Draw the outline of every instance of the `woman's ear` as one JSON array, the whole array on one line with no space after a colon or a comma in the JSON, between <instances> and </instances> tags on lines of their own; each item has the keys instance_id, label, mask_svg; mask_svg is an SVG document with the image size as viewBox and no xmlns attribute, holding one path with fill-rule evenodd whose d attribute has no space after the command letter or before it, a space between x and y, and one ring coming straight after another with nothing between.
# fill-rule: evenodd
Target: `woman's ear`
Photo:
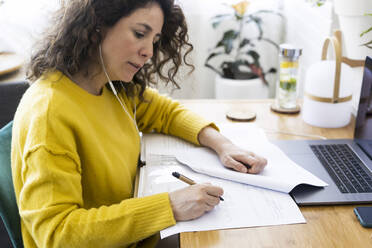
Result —
<instances>
[{"instance_id":1,"label":"woman's ear","mask_svg":"<svg viewBox=\"0 0 372 248\"><path fill-rule=\"evenodd\" d=\"M92 36L92 38L93 42L100 43L102 42L104 36L102 27L98 25L94 30Z\"/></svg>"}]
</instances>

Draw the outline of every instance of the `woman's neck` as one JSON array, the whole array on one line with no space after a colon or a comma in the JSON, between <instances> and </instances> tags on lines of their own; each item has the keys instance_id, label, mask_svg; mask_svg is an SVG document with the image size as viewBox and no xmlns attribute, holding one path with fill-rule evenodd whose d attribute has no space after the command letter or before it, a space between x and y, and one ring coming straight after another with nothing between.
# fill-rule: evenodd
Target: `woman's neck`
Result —
<instances>
[{"instance_id":1,"label":"woman's neck","mask_svg":"<svg viewBox=\"0 0 372 248\"><path fill-rule=\"evenodd\" d=\"M77 73L71 76L69 76L74 83L75 83L83 89L91 94L96 95L100 95L102 94L102 90L104 86L106 83L105 77L104 77L103 73L97 73L96 70L88 70L90 71L89 75L86 75L86 71L82 70Z\"/></svg>"}]
</instances>

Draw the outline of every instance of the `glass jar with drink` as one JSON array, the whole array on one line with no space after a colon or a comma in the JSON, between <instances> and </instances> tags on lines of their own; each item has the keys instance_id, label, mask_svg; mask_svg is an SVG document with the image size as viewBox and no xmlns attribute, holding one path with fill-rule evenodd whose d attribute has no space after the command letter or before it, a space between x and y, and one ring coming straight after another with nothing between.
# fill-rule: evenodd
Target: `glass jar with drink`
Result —
<instances>
[{"instance_id":1,"label":"glass jar with drink","mask_svg":"<svg viewBox=\"0 0 372 248\"><path fill-rule=\"evenodd\" d=\"M277 84L276 93L276 100L274 110L281 110L282 112L300 110L297 104L298 82L299 62L299 58L302 53L302 49L290 44L280 44L279 61L279 79Z\"/></svg>"}]
</instances>

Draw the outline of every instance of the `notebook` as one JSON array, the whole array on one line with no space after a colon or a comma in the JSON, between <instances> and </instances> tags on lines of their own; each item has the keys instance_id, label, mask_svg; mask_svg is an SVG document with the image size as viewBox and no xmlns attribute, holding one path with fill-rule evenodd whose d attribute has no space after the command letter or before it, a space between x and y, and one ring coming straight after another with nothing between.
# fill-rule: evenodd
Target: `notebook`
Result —
<instances>
[{"instance_id":1,"label":"notebook","mask_svg":"<svg viewBox=\"0 0 372 248\"><path fill-rule=\"evenodd\" d=\"M354 133L354 139L318 140L292 140L274 141L286 154L289 157L299 165L303 167L329 184L327 187L318 187L307 185L300 185L294 188L290 194L299 205L325 205L367 203L372 203L372 59L367 57L365 63L364 71Z\"/></svg>"}]
</instances>

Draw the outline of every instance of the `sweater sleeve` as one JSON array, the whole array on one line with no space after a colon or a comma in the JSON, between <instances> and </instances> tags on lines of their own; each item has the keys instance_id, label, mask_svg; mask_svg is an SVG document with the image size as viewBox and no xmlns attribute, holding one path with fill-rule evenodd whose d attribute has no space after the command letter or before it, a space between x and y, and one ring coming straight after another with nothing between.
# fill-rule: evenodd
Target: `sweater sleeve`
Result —
<instances>
[{"instance_id":1,"label":"sweater sleeve","mask_svg":"<svg viewBox=\"0 0 372 248\"><path fill-rule=\"evenodd\" d=\"M22 169L22 179L24 184L19 196L19 206L20 214L25 226L36 242L38 247L98 247L121 247L141 240L165 228L175 224L168 193L164 193L142 198L127 199L109 206L102 206L98 208L84 209L81 181L81 171L77 162L67 152L51 150L44 146L40 146L27 154L25 158L25 163Z\"/></svg>"},{"instance_id":2,"label":"sweater sleeve","mask_svg":"<svg viewBox=\"0 0 372 248\"><path fill-rule=\"evenodd\" d=\"M149 88L145 89L144 98L146 100L140 103L137 108L137 119L138 125L141 131L148 132L155 130L155 131L176 136L200 146L197 137L201 129L209 125L218 130L217 126L213 123L204 119L204 118L189 110L188 110L182 105L180 103L160 94L156 90Z\"/></svg>"}]
</instances>

